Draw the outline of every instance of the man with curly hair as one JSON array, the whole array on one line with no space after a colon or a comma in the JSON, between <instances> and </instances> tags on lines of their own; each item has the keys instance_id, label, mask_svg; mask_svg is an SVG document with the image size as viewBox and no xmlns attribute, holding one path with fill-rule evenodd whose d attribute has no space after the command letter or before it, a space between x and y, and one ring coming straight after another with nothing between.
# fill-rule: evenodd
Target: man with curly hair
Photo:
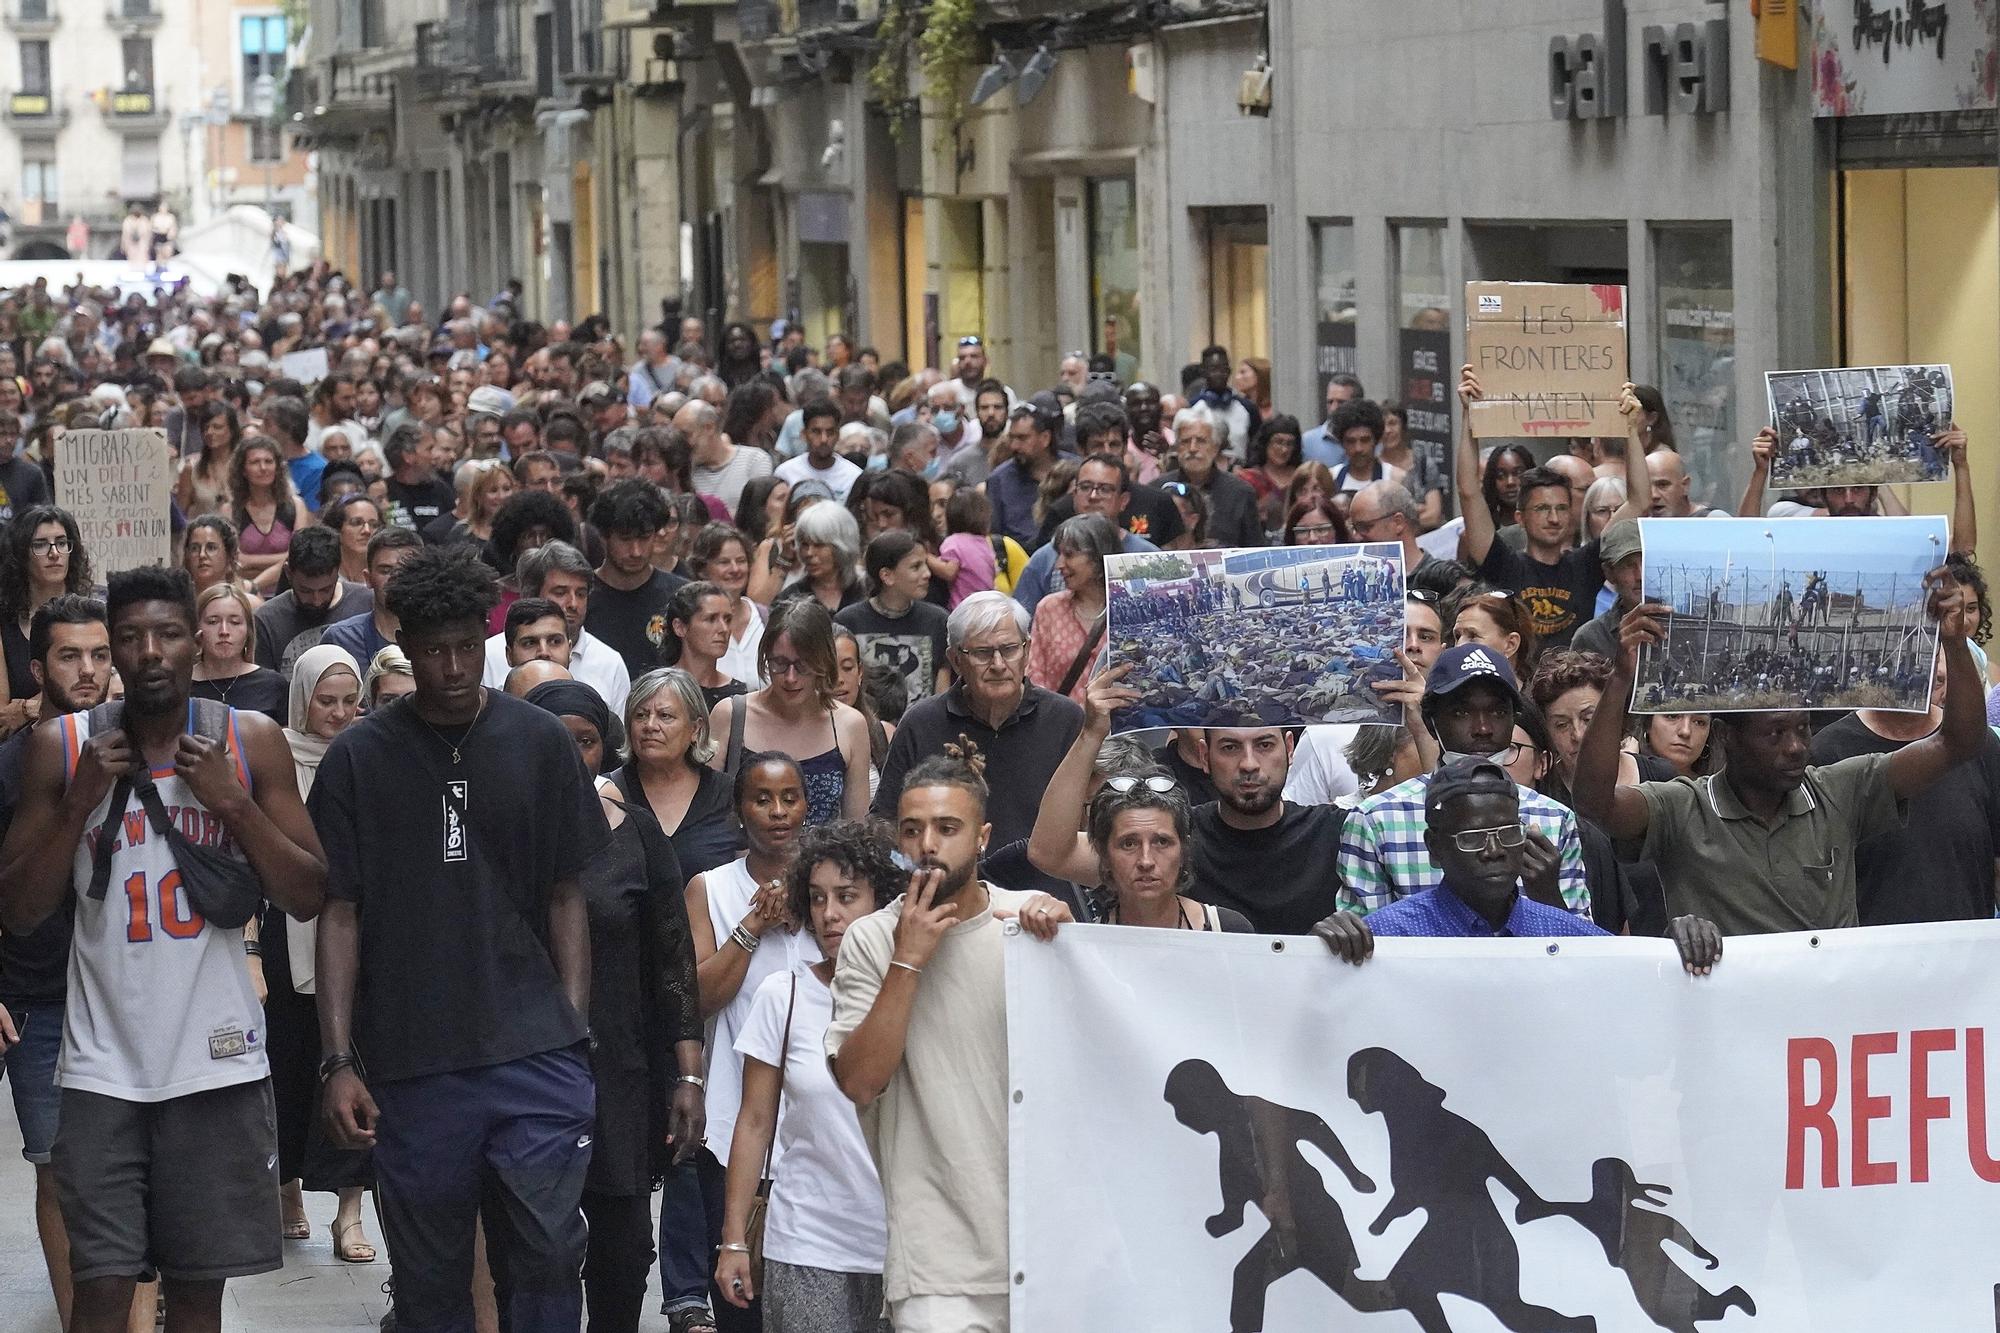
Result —
<instances>
[{"instance_id":1,"label":"man with curly hair","mask_svg":"<svg viewBox=\"0 0 2000 1333\"><path fill-rule=\"evenodd\" d=\"M594 1123L594 1093L587 1057L589 935L579 871L610 835L577 747L557 717L482 684L487 617L498 595L491 570L466 551L431 547L413 554L386 584L385 599L417 686L335 740L322 762L309 805L328 855L328 902L320 924L318 971L324 1113L331 1136L344 1147L373 1147L390 1252L395 1259L397 1322L409 1328L470 1328L474 1228L483 1200L490 1250L505 1265L509 1325L519 1329L578 1328L586 1237L580 1206Z\"/></svg>"}]
</instances>

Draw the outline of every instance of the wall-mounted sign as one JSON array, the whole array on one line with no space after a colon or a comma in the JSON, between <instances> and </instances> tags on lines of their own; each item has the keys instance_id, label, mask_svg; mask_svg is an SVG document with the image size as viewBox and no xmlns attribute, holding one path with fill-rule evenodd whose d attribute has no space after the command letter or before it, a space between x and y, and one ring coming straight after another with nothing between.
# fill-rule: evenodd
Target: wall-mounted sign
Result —
<instances>
[{"instance_id":1,"label":"wall-mounted sign","mask_svg":"<svg viewBox=\"0 0 2000 1333\"><path fill-rule=\"evenodd\" d=\"M1993 108L1996 104L1996 7L1988 0L1822 0L1814 6L1811 33L1814 116L1884 115Z\"/></svg>"},{"instance_id":2,"label":"wall-mounted sign","mask_svg":"<svg viewBox=\"0 0 2000 1333\"><path fill-rule=\"evenodd\" d=\"M1728 109L1728 20L1711 20L1649 25L1642 30L1640 70L1643 113L1650 115L1710 113ZM1626 24L1624 0L1605 0L1602 31L1552 38L1547 52L1550 113L1556 119L1600 120L1620 118L1627 113Z\"/></svg>"}]
</instances>

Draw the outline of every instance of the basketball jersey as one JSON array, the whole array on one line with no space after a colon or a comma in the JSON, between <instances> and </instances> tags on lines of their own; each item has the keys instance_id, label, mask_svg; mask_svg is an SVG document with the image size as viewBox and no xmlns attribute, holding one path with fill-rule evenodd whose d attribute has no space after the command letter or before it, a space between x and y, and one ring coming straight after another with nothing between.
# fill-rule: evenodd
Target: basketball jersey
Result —
<instances>
[{"instance_id":1,"label":"basketball jersey","mask_svg":"<svg viewBox=\"0 0 2000 1333\"><path fill-rule=\"evenodd\" d=\"M95 847L112 798L110 793L95 807L76 851L72 876L76 905L64 1035L57 1079L61 1086L139 1102L155 1102L265 1078L269 1071L263 1015L247 973L242 930L212 927L192 908L168 842L150 827L136 793L131 795L115 835L110 878L102 900L90 898ZM151 773L168 817L192 843L234 848L221 820L204 807L170 766ZM59 719L65 747L65 780L70 780L91 727L88 713L72 713ZM231 710L227 743L241 781L251 786ZM187 731L195 731L194 704L190 701Z\"/></svg>"}]
</instances>

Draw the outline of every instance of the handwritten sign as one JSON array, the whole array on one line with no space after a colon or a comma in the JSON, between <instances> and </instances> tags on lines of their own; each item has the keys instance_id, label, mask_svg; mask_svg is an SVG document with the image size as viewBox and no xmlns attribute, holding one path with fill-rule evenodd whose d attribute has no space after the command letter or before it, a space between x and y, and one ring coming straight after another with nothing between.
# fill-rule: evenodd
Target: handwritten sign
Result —
<instances>
[{"instance_id":1,"label":"handwritten sign","mask_svg":"<svg viewBox=\"0 0 2000 1333\"><path fill-rule=\"evenodd\" d=\"M1471 427L1476 437L1524 437L1623 436L1627 430L1617 408L1620 390L1628 378L1625 290L1622 286L1473 282L1466 285L1468 355L1485 396L1471 407Z\"/></svg>"},{"instance_id":2,"label":"handwritten sign","mask_svg":"<svg viewBox=\"0 0 2000 1333\"><path fill-rule=\"evenodd\" d=\"M170 558L172 462L164 431L157 429L71 430L63 434L57 447L55 471L55 501L74 515L98 579L127 569L167 564Z\"/></svg>"},{"instance_id":3,"label":"handwritten sign","mask_svg":"<svg viewBox=\"0 0 2000 1333\"><path fill-rule=\"evenodd\" d=\"M329 369L328 350L323 346L286 353L280 360L280 372L283 377L293 379L309 388L327 377Z\"/></svg>"}]
</instances>

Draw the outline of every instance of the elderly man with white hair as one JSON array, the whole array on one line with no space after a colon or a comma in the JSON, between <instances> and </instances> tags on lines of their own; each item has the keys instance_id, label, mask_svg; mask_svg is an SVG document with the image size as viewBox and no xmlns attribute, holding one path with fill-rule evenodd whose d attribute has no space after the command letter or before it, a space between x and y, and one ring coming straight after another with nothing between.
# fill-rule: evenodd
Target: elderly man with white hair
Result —
<instances>
[{"instance_id":1,"label":"elderly man with white hair","mask_svg":"<svg viewBox=\"0 0 2000 1333\"><path fill-rule=\"evenodd\" d=\"M1032 869L1024 853L1046 788L1084 722L1080 706L1025 679L1030 614L1008 595L987 590L969 596L952 611L947 627L947 658L956 679L951 689L917 702L902 717L884 760L873 813L894 821L906 777L918 764L967 738L977 747L992 785L986 816L992 826L984 872L1010 889L1039 889L1067 897L1069 887Z\"/></svg>"},{"instance_id":2,"label":"elderly man with white hair","mask_svg":"<svg viewBox=\"0 0 2000 1333\"><path fill-rule=\"evenodd\" d=\"M1161 475L1158 486L1174 494L1176 485L1200 491L1207 504L1207 545L1214 547L1249 547L1265 545L1265 536L1259 515L1256 491L1245 482L1218 466L1220 449L1215 415L1202 403L1182 409L1172 418L1178 467Z\"/></svg>"}]
</instances>

